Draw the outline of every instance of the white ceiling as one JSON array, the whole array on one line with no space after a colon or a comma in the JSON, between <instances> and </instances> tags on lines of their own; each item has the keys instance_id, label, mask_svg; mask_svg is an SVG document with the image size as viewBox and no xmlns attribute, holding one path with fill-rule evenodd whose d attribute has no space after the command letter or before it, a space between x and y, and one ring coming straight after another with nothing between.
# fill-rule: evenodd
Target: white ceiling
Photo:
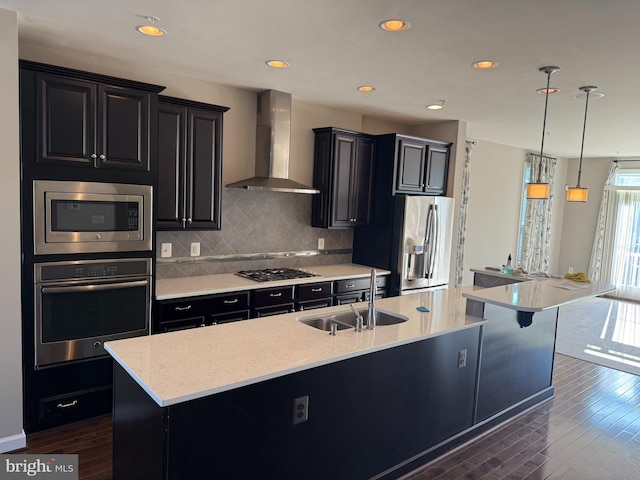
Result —
<instances>
[{"instance_id":1,"label":"white ceiling","mask_svg":"<svg viewBox=\"0 0 640 480\"><path fill-rule=\"evenodd\" d=\"M554 64L562 69L551 76L551 84L562 91L550 96L544 154L579 157L585 101L573 98L581 85L595 85L605 97L590 100L584 157L640 157L640 1L634 0L170 0L0 0L0 8L18 11L20 43L101 57L253 90L277 89L291 93L295 101L321 104L412 124L455 119L466 121L468 137L538 151L541 143L544 96L535 92L546 84L546 75L537 69ZM168 35L161 38L144 37L133 28L144 22L143 16L157 16ZM393 34L377 28L380 20L398 17L412 24L408 31ZM495 70L479 71L471 68L472 61L489 58L501 64ZM292 65L286 70L269 69L264 62L273 58L286 60ZM444 98L445 109L432 113L424 106ZM378 90L367 94L356 91L357 85L373 84Z\"/></svg>"}]
</instances>

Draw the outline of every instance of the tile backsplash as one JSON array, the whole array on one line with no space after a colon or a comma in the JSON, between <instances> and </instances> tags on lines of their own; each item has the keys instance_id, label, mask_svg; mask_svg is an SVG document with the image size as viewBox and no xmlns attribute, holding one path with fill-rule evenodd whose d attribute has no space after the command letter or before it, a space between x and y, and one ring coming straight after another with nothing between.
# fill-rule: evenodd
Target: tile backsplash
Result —
<instances>
[{"instance_id":1,"label":"tile backsplash","mask_svg":"<svg viewBox=\"0 0 640 480\"><path fill-rule=\"evenodd\" d=\"M224 188L222 194L222 210L221 231L159 231L156 238L158 262L156 274L158 279L234 272L242 270L283 267L291 268L344 263L350 263L353 234L352 229L331 229L310 227L312 195ZM317 251L318 238L325 238L325 251L340 250L347 253L307 256L295 256L288 258L254 259L241 261L207 260L202 257L215 256L230 256L246 254L267 254L278 252ZM172 243L172 259L160 259L161 243ZM189 257L191 242L200 242L200 257Z\"/></svg>"}]
</instances>

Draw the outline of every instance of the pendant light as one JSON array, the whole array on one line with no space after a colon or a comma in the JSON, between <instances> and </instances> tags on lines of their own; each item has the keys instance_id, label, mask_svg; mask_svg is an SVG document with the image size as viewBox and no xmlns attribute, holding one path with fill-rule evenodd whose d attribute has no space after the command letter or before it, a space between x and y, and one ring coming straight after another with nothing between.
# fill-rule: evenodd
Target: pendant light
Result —
<instances>
[{"instance_id":1,"label":"pendant light","mask_svg":"<svg viewBox=\"0 0 640 480\"><path fill-rule=\"evenodd\" d=\"M539 71L547 74L547 87L543 91L545 94L545 104L543 121L542 138L540 154L540 159L538 167L537 177L535 182L528 183L526 186L526 199L549 199L549 184L541 182L541 177L543 153L547 113L548 97L551 90L550 87L550 78L552 74L560 70L560 68L556 66L547 66L539 69Z\"/></svg>"},{"instance_id":2,"label":"pendant light","mask_svg":"<svg viewBox=\"0 0 640 480\"><path fill-rule=\"evenodd\" d=\"M579 202L586 203L588 196L588 189L580 186L581 175L585 134L587 117L588 106L590 93L598 88L595 86L584 86L579 88L579 90L586 93L586 97L584 118L583 127L581 149L576 187L569 187L566 192L566 201L571 202Z\"/></svg>"}]
</instances>

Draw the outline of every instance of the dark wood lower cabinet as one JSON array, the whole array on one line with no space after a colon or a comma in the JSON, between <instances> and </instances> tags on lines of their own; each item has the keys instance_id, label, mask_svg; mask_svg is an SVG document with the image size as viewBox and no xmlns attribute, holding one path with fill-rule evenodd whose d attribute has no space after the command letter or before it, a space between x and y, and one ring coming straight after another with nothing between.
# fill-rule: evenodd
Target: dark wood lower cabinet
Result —
<instances>
[{"instance_id":1,"label":"dark wood lower cabinet","mask_svg":"<svg viewBox=\"0 0 640 480\"><path fill-rule=\"evenodd\" d=\"M443 442L470 428L474 420L476 384L481 330L478 326L333 363L195 400L162 408L157 405L116 362L114 369L114 478L121 480L215 478L251 479L270 478L285 480L367 479L377 475L381 478L396 478L416 467L407 459L420 458ZM294 399L309 395L309 420L293 425ZM467 366L459 368L458 351L467 349Z\"/></svg>"}]
</instances>

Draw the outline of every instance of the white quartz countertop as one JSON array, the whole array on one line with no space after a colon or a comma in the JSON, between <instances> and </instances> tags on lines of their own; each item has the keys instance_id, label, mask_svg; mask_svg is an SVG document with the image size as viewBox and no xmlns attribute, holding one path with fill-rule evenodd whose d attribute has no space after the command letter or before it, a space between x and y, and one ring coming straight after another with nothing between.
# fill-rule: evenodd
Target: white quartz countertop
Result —
<instances>
[{"instance_id":1,"label":"white quartz countertop","mask_svg":"<svg viewBox=\"0 0 640 480\"><path fill-rule=\"evenodd\" d=\"M463 297L486 303L493 304L526 312L537 312L562 306L580 300L604 294L615 290L615 286L607 283L595 282L589 284L560 279L537 279L535 280L487 288L477 288L462 293Z\"/></svg>"},{"instance_id":2,"label":"white quartz countertop","mask_svg":"<svg viewBox=\"0 0 640 480\"><path fill-rule=\"evenodd\" d=\"M406 322L358 332L353 329L341 330L334 336L298 321L298 317L325 316L332 313L349 311L348 305L336 306L310 311L293 313L155 335L107 342L104 347L112 356L151 397L160 406L168 406L330 363L439 335L459 329L469 328L485 323L482 319L465 315L466 302L461 293L473 290L473 286L460 289L439 290L377 300L378 309L399 313L408 317ZM352 266L344 269L341 274L351 278L358 270ZM359 309L366 309L367 303L356 304ZM426 307L430 312L420 312L417 307Z\"/></svg>"},{"instance_id":3,"label":"white quartz countertop","mask_svg":"<svg viewBox=\"0 0 640 480\"><path fill-rule=\"evenodd\" d=\"M318 276L279 281L259 282L233 274L233 273L174 278L157 280L155 298L159 300L164 300L211 294L234 292L242 290L247 290L288 285L305 284L320 282L362 277L370 277L371 267L354 264L340 264L336 265L305 267L299 269ZM377 275L389 275L389 270L376 269Z\"/></svg>"}]
</instances>

